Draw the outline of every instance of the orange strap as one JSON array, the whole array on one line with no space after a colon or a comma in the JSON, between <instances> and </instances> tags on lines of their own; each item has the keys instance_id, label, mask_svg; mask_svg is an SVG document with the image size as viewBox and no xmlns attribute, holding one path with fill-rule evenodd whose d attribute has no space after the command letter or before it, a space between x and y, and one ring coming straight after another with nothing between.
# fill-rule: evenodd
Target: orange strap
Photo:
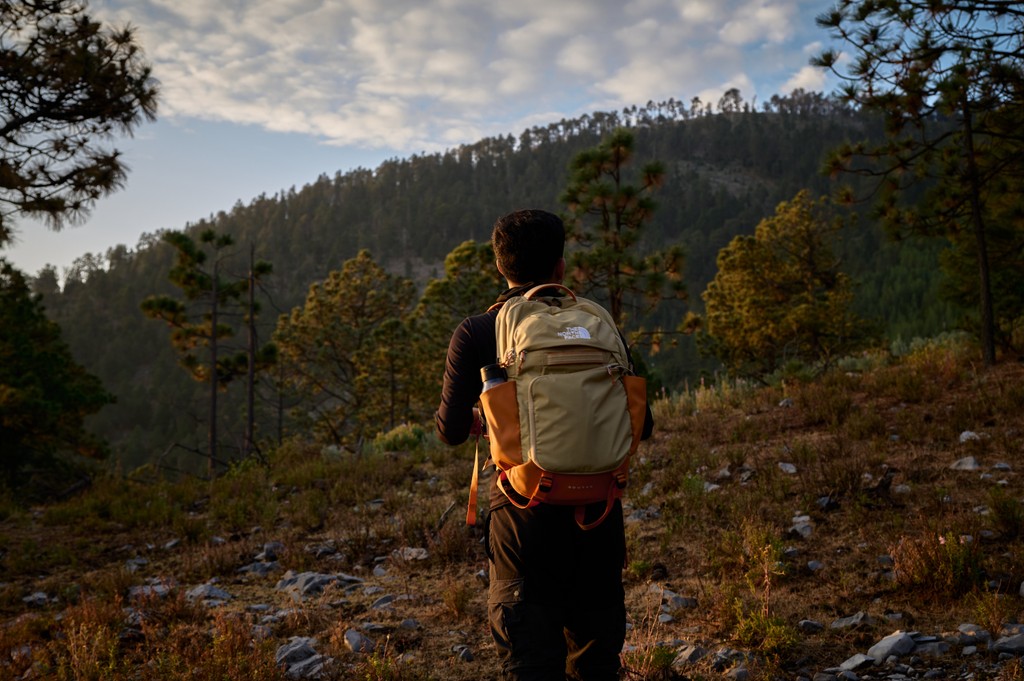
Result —
<instances>
[{"instance_id":1,"label":"orange strap","mask_svg":"<svg viewBox=\"0 0 1024 681\"><path fill-rule=\"evenodd\" d=\"M477 515L479 472L480 465L479 460L479 447L480 435L478 434L476 438L476 446L474 463L471 484L470 488L466 522L468 526L475 526Z\"/></svg>"},{"instance_id":2,"label":"orange strap","mask_svg":"<svg viewBox=\"0 0 1024 681\"><path fill-rule=\"evenodd\" d=\"M576 507L575 512L575 519L579 527L585 531L593 529L603 523L610 513L616 500L622 497L627 478L623 471L617 471L615 478L609 486L605 509L599 518L590 523L584 523L586 506L581 505Z\"/></svg>"}]
</instances>

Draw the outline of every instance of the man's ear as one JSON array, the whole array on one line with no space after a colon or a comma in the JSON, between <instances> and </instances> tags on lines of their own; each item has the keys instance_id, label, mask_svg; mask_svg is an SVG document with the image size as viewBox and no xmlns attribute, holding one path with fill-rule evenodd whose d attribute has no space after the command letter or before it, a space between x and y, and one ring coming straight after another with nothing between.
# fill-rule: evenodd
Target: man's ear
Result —
<instances>
[{"instance_id":1,"label":"man's ear","mask_svg":"<svg viewBox=\"0 0 1024 681\"><path fill-rule=\"evenodd\" d=\"M566 266L566 260L562 256L556 264L555 269L553 273L553 280L555 283L559 283L563 282L565 276Z\"/></svg>"}]
</instances>

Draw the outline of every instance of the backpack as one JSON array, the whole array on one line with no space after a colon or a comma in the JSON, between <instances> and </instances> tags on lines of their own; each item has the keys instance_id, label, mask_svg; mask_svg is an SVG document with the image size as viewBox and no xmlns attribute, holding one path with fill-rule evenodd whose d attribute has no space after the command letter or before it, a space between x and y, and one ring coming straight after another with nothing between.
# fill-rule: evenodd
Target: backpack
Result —
<instances>
[{"instance_id":1,"label":"backpack","mask_svg":"<svg viewBox=\"0 0 1024 681\"><path fill-rule=\"evenodd\" d=\"M646 411L646 387L644 379L633 375L627 348L610 314L599 304L577 296L569 289L555 283L535 287L502 303L496 320L497 360L507 371L508 381L481 393L481 404L486 419L491 458L499 470L499 487L514 505L523 508L540 503L576 506L576 521L582 529L590 529L602 523L627 485L629 460L640 442ZM594 522L584 523L585 505L605 501L604 513ZM551 289L561 289L568 297L538 295ZM475 509L475 492L471 490L471 516ZM479 465L474 468L474 488Z\"/></svg>"}]
</instances>

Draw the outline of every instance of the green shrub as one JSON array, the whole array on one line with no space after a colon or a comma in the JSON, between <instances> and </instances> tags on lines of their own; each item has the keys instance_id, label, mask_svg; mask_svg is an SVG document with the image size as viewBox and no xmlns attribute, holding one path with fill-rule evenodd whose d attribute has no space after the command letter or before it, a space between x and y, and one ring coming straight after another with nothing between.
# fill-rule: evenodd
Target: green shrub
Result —
<instances>
[{"instance_id":1,"label":"green shrub","mask_svg":"<svg viewBox=\"0 0 1024 681\"><path fill-rule=\"evenodd\" d=\"M413 451L421 448L428 441L428 431L420 425L404 423L385 433L381 433L374 439L372 449L379 453L390 452Z\"/></svg>"}]
</instances>

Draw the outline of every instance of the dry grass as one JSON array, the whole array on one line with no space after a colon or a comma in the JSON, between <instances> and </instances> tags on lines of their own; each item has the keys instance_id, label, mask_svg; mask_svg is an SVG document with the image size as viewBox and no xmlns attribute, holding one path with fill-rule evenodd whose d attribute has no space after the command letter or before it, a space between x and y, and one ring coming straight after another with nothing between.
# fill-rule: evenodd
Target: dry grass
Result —
<instances>
[{"instance_id":1,"label":"dry grass","mask_svg":"<svg viewBox=\"0 0 1024 681\"><path fill-rule=\"evenodd\" d=\"M731 381L701 386L655 402L656 435L640 449L627 498L627 511L658 511L626 527L630 563L624 574L633 646L624 658L630 679L675 679L673 642L684 641L714 650L729 645L757 654L747 665L753 678L792 677L797 666L815 670L833 666L899 627L939 634L969 620L990 630L1024 616L1018 589L1024 575L1024 365L1009 361L987 371L976 367L957 344L931 343L920 346L898 362L872 358L871 369L765 389ZM443 449L411 427L383 439L361 457L328 456L293 442L272 455L270 467L241 466L214 483L153 484L107 480L77 499L33 513L6 510L0 523L0 676L81 679L280 679L273 652L291 636L316 637L319 651L336 659L324 678L407 681L495 679L497 675L486 622L486 590L473 575L487 566L478 531L462 525L472 449ZM273 588L280 574L262 578L237 574L271 540L282 542L281 569L355 574L403 599L384 609L369 609L379 594L332 591L297 604ZM210 610L183 598L186 589L215 577L235 599ZM698 607L675 610L672 621L660 622L651 594L652 583L697 600ZM289 610L267 640L254 636L256 618L245 606L258 603ZM344 644L345 631L378 624L373 655L351 653ZM830 631L831 620L862 610L879 622L864 632ZM125 602L130 586L165 584L172 594ZM981 471L953 471L949 464L968 455L978 458ZM827 626L820 634L796 634L801 619L816 619ZM21 598L40 590L56 601L39 608L26 605ZM998 672L1002 681L1022 681L1020 662L1011 662ZM808 515L812 534L806 539L790 530L797 515ZM330 540L339 548L336 554L317 556L305 547ZM718 676L707 663L686 669L691 678ZM401 558L404 547L427 549L428 559ZM468 644L476 659L463 662L453 651ZM149 563L129 570L126 560L142 555ZM903 613L901 623L885 622L886 612ZM959 442L965 429L978 433L978 439ZM400 626L413 617L420 628Z\"/></svg>"}]
</instances>

